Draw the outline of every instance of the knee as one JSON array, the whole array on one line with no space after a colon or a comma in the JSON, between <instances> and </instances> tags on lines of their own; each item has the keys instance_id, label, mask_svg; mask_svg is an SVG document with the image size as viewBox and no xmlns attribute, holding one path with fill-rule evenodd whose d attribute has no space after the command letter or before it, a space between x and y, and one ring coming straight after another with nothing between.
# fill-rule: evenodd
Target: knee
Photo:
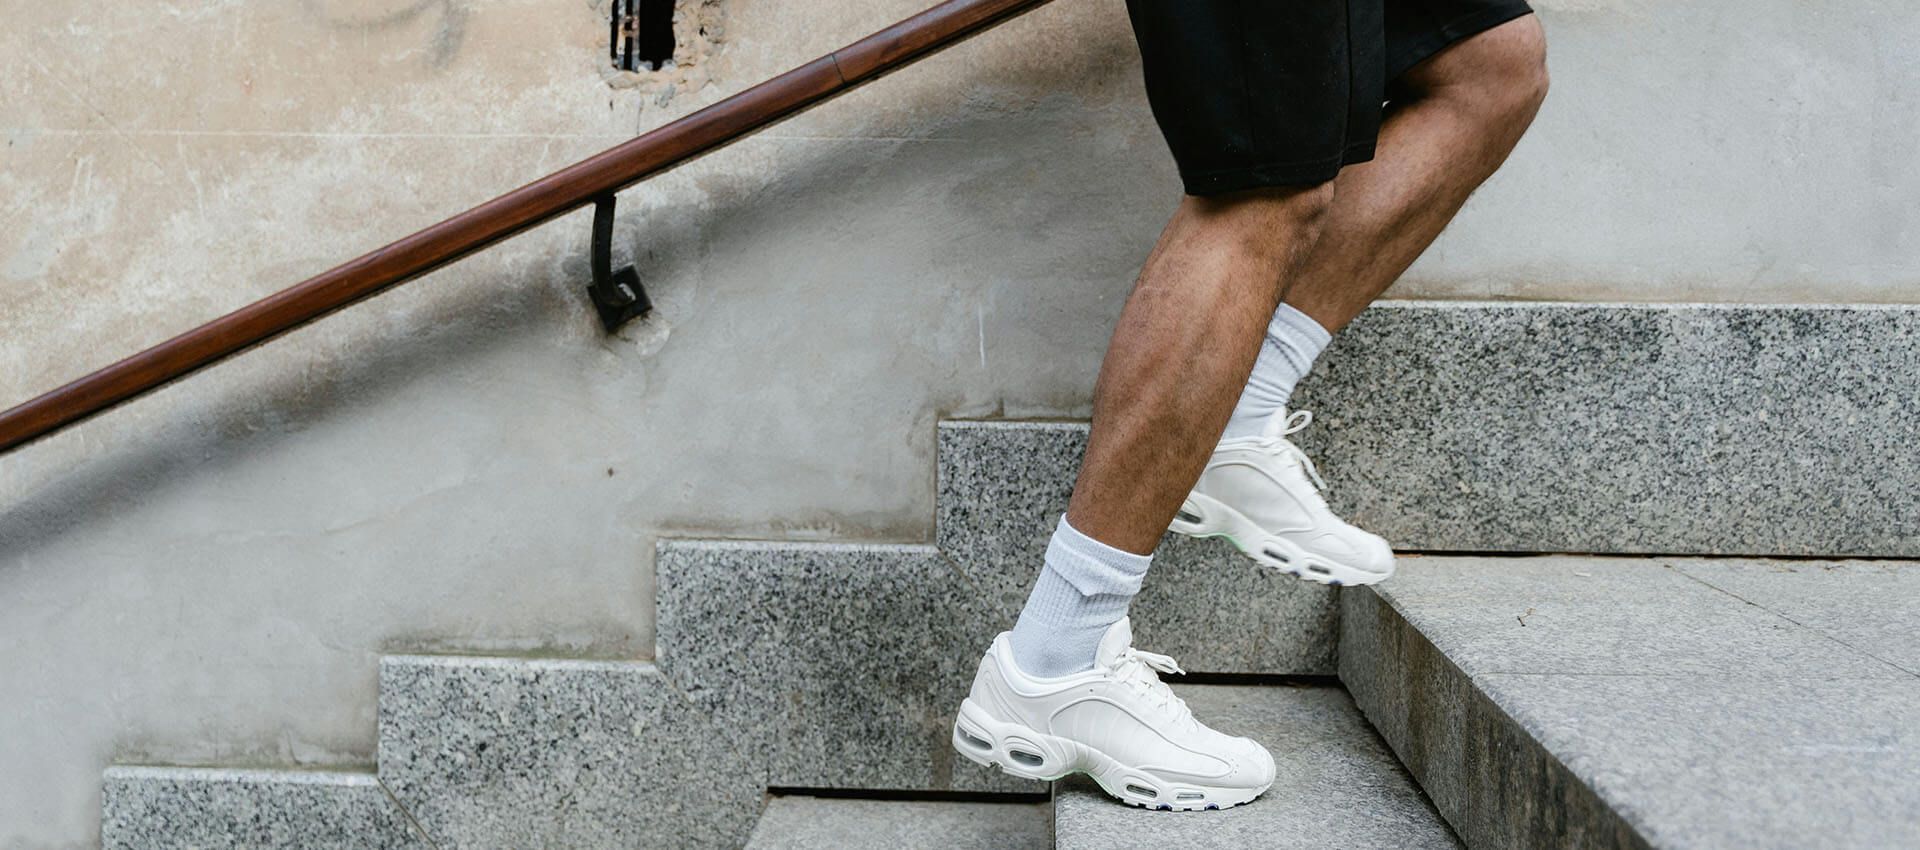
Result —
<instances>
[{"instance_id":1,"label":"knee","mask_svg":"<svg viewBox=\"0 0 1920 850\"><path fill-rule=\"evenodd\" d=\"M1317 184L1276 186L1201 197L1189 196L1187 200L1198 214L1242 230L1263 231L1317 228L1333 204L1335 185L1331 179Z\"/></svg>"},{"instance_id":2,"label":"knee","mask_svg":"<svg viewBox=\"0 0 1920 850\"><path fill-rule=\"evenodd\" d=\"M1335 182L1330 179L1317 184L1286 187L1274 190L1258 190L1262 193L1277 194L1277 205L1274 215L1274 225L1316 238L1335 200Z\"/></svg>"},{"instance_id":3,"label":"knee","mask_svg":"<svg viewBox=\"0 0 1920 850\"><path fill-rule=\"evenodd\" d=\"M1550 83L1545 32L1535 17L1530 15L1509 22L1459 44L1410 71L1401 82L1405 94L1414 98L1443 98L1495 125L1525 127L1546 99Z\"/></svg>"},{"instance_id":4,"label":"knee","mask_svg":"<svg viewBox=\"0 0 1920 850\"><path fill-rule=\"evenodd\" d=\"M1309 246L1318 241L1335 200L1335 184L1331 179L1323 183L1301 189L1295 201L1292 213L1293 225L1300 234L1303 246Z\"/></svg>"},{"instance_id":5,"label":"knee","mask_svg":"<svg viewBox=\"0 0 1920 850\"><path fill-rule=\"evenodd\" d=\"M1506 110L1524 115L1529 121L1545 101L1550 85L1550 77L1547 64L1547 48L1544 30L1533 16L1526 16L1523 26L1518 27L1502 58L1503 99Z\"/></svg>"},{"instance_id":6,"label":"knee","mask_svg":"<svg viewBox=\"0 0 1920 850\"><path fill-rule=\"evenodd\" d=\"M1228 242L1231 249L1246 255L1293 255L1317 241L1334 200L1334 183L1330 180L1323 183L1303 186L1280 186L1205 197L1188 197L1186 201L1192 212L1215 234Z\"/></svg>"}]
</instances>

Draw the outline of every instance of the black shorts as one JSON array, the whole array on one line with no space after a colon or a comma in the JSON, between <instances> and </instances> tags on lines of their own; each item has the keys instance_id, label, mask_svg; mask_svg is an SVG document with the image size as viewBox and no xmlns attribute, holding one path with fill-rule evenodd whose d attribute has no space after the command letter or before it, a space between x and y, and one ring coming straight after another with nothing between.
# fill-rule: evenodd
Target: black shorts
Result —
<instances>
[{"instance_id":1,"label":"black shorts","mask_svg":"<svg viewBox=\"0 0 1920 850\"><path fill-rule=\"evenodd\" d=\"M1370 160L1391 82L1418 63L1456 42L1532 11L1523 0L1128 0L1128 8L1142 57L1149 101L1190 195L1208 195L1276 185L1312 185L1332 179L1344 165Z\"/></svg>"}]
</instances>

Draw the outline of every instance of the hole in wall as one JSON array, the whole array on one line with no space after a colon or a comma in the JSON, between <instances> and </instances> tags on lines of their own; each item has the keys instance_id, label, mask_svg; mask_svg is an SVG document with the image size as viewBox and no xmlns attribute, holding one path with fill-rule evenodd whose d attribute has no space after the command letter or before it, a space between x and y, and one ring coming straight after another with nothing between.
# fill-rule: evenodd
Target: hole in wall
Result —
<instances>
[{"instance_id":1,"label":"hole in wall","mask_svg":"<svg viewBox=\"0 0 1920 850\"><path fill-rule=\"evenodd\" d=\"M610 57L615 68L624 71L658 71L673 61L676 40L673 28L675 0L610 0Z\"/></svg>"},{"instance_id":2,"label":"hole in wall","mask_svg":"<svg viewBox=\"0 0 1920 850\"><path fill-rule=\"evenodd\" d=\"M612 89L632 91L648 98L640 106L664 106L676 96L698 91L710 83L717 68L714 61L728 40L727 11L730 0L588 0L587 7L600 17L599 32L610 41L594 57L602 80Z\"/></svg>"}]
</instances>

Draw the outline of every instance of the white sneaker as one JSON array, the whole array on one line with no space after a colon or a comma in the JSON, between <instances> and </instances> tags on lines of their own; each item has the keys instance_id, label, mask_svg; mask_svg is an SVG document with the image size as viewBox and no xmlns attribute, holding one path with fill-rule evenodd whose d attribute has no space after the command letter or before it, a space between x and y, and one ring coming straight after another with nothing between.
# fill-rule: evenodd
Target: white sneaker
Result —
<instances>
[{"instance_id":1,"label":"white sneaker","mask_svg":"<svg viewBox=\"0 0 1920 850\"><path fill-rule=\"evenodd\" d=\"M1174 532L1197 537L1223 536L1254 561L1308 580L1336 586L1374 584L1391 576L1396 566L1391 548L1384 539L1352 526L1333 514L1318 491L1326 486L1303 451L1284 438L1309 426L1311 412L1274 415L1260 435L1221 441L1170 527Z\"/></svg>"},{"instance_id":2,"label":"white sneaker","mask_svg":"<svg viewBox=\"0 0 1920 850\"><path fill-rule=\"evenodd\" d=\"M1248 738L1227 736L1195 721L1185 703L1155 673L1182 673L1171 657L1132 649L1129 621L1124 618L1109 629L1100 642L1093 670L1052 680L1023 675L1014 662L1007 632L997 637L980 664L969 696L963 701L953 732L954 747L967 758L1020 777L1052 781L1076 772L1086 772L1109 794L1129 804L1165 810L1222 809L1252 801L1275 780L1275 764L1265 748Z\"/></svg>"}]
</instances>

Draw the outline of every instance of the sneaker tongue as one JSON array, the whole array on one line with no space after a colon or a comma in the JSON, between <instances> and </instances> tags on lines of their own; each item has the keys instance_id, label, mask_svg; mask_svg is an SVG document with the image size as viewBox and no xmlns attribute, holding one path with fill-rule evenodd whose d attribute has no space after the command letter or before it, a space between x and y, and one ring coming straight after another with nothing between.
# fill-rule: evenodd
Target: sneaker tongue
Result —
<instances>
[{"instance_id":1,"label":"sneaker tongue","mask_svg":"<svg viewBox=\"0 0 1920 850\"><path fill-rule=\"evenodd\" d=\"M1121 654L1132 645L1130 618L1124 617L1109 627L1098 645L1095 658L1096 664L1102 668L1114 666Z\"/></svg>"}]
</instances>

